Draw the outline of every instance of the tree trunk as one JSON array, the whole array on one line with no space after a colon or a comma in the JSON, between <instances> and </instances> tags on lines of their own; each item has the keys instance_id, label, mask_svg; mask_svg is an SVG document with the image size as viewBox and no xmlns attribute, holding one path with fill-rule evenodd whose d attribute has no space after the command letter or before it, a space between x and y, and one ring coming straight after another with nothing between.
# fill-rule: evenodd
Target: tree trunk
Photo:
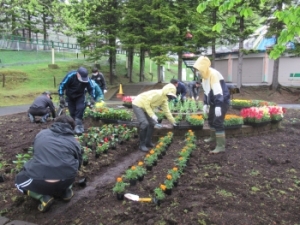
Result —
<instances>
[{"instance_id":1,"label":"tree trunk","mask_svg":"<svg viewBox=\"0 0 300 225\"><path fill-rule=\"evenodd\" d=\"M278 78L279 66L279 62L280 58L278 58L274 61L273 70L273 78L272 82L271 89L276 90L277 90L277 89L279 85Z\"/></svg>"},{"instance_id":2,"label":"tree trunk","mask_svg":"<svg viewBox=\"0 0 300 225\"><path fill-rule=\"evenodd\" d=\"M212 38L212 52L211 67L214 68L215 66L216 50L216 38ZM217 9L213 9L212 16L212 20L214 26L217 22Z\"/></svg>"},{"instance_id":3,"label":"tree trunk","mask_svg":"<svg viewBox=\"0 0 300 225\"><path fill-rule=\"evenodd\" d=\"M182 62L183 64L182 55L183 55L182 51L180 52L178 52L178 73L177 78L178 80L182 80Z\"/></svg>"},{"instance_id":4,"label":"tree trunk","mask_svg":"<svg viewBox=\"0 0 300 225\"><path fill-rule=\"evenodd\" d=\"M140 83L142 81L144 81L145 75L145 49L141 48L140 49L140 68L139 79Z\"/></svg>"},{"instance_id":5,"label":"tree trunk","mask_svg":"<svg viewBox=\"0 0 300 225\"><path fill-rule=\"evenodd\" d=\"M128 50L128 62L127 75L129 79L129 82L132 83L132 76L133 68L134 52L134 48L130 47Z\"/></svg>"},{"instance_id":6,"label":"tree trunk","mask_svg":"<svg viewBox=\"0 0 300 225\"><path fill-rule=\"evenodd\" d=\"M240 30L239 45L238 62L237 80L237 87L240 89L242 85L242 81L243 63L243 43L244 39L243 35L244 31L244 17L241 17L240 20Z\"/></svg>"}]
</instances>

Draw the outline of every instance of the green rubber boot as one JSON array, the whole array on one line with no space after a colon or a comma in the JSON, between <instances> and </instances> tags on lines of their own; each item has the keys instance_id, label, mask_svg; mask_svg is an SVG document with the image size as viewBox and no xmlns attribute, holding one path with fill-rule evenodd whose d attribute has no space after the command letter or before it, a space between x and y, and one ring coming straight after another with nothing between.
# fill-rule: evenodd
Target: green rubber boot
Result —
<instances>
[{"instance_id":1,"label":"green rubber boot","mask_svg":"<svg viewBox=\"0 0 300 225\"><path fill-rule=\"evenodd\" d=\"M41 203L40 205L39 203L38 210L42 212L46 212L50 207L52 204L54 200L55 199L51 196L47 195L42 195L28 190L27 193L27 195L35 199L40 201Z\"/></svg>"},{"instance_id":2,"label":"green rubber boot","mask_svg":"<svg viewBox=\"0 0 300 225\"><path fill-rule=\"evenodd\" d=\"M222 132L217 132L216 135L216 144L217 142L216 148L212 151L208 152L211 154L217 154L223 152L225 152L226 139L225 138L225 133L224 131Z\"/></svg>"},{"instance_id":3,"label":"green rubber boot","mask_svg":"<svg viewBox=\"0 0 300 225\"><path fill-rule=\"evenodd\" d=\"M206 143L215 142L216 140L216 134L215 129L212 129L211 127L210 132L210 137L206 139L204 139L205 144Z\"/></svg>"},{"instance_id":4,"label":"green rubber boot","mask_svg":"<svg viewBox=\"0 0 300 225\"><path fill-rule=\"evenodd\" d=\"M69 200L73 197L74 193L72 189L72 185L70 185L64 192L62 196L62 199L65 201L71 201Z\"/></svg>"}]
</instances>

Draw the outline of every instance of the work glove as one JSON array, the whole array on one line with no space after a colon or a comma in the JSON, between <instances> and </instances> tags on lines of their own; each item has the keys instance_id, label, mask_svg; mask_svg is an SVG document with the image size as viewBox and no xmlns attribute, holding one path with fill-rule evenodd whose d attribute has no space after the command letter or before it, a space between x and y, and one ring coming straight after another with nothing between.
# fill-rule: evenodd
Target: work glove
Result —
<instances>
[{"instance_id":1,"label":"work glove","mask_svg":"<svg viewBox=\"0 0 300 225\"><path fill-rule=\"evenodd\" d=\"M65 101L64 96L61 96L59 97L60 101L60 105L65 106Z\"/></svg>"},{"instance_id":2,"label":"work glove","mask_svg":"<svg viewBox=\"0 0 300 225\"><path fill-rule=\"evenodd\" d=\"M199 96L198 97L197 95L196 100L199 100Z\"/></svg>"},{"instance_id":3,"label":"work glove","mask_svg":"<svg viewBox=\"0 0 300 225\"><path fill-rule=\"evenodd\" d=\"M104 90L104 94L107 93L107 90Z\"/></svg>"},{"instance_id":4,"label":"work glove","mask_svg":"<svg viewBox=\"0 0 300 225\"><path fill-rule=\"evenodd\" d=\"M92 98L91 97L90 103L90 107L93 108L95 104L95 100Z\"/></svg>"},{"instance_id":5,"label":"work glove","mask_svg":"<svg viewBox=\"0 0 300 225\"><path fill-rule=\"evenodd\" d=\"M194 97L192 97L192 100L194 100Z\"/></svg>"},{"instance_id":6,"label":"work glove","mask_svg":"<svg viewBox=\"0 0 300 225\"><path fill-rule=\"evenodd\" d=\"M177 127L179 124L175 122L174 124L173 122L173 127Z\"/></svg>"},{"instance_id":7,"label":"work glove","mask_svg":"<svg viewBox=\"0 0 300 225\"><path fill-rule=\"evenodd\" d=\"M151 118L157 123L158 123L158 117L154 114Z\"/></svg>"},{"instance_id":8,"label":"work glove","mask_svg":"<svg viewBox=\"0 0 300 225\"><path fill-rule=\"evenodd\" d=\"M208 105L205 104L203 107L203 113L206 114L208 113Z\"/></svg>"},{"instance_id":9,"label":"work glove","mask_svg":"<svg viewBox=\"0 0 300 225\"><path fill-rule=\"evenodd\" d=\"M221 107L215 107L215 115L216 117L220 117L222 115L221 111Z\"/></svg>"}]
</instances>

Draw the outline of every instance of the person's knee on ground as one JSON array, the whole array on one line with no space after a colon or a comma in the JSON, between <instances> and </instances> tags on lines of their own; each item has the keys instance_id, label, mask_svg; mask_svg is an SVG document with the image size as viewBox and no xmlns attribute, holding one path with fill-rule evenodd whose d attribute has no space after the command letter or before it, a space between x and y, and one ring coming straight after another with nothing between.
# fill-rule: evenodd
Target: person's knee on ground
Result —
<instances>
[{"instance_id":1,"label":"person's knee on ground","mask_svg":"<svg viewBox=\"0 0 300 225\"><path fill-rule=\"evenodd\" d=\"M41 202L38 206L38 210L42 212L46 212L48 209L49 211L49 209L52 204L54 200L54 198L53 197L49 195L45 195L39 194L35 192L28 190L26 192L28 196L29 196L35 199L40 201Z\"/></svg>"}]
</instances>

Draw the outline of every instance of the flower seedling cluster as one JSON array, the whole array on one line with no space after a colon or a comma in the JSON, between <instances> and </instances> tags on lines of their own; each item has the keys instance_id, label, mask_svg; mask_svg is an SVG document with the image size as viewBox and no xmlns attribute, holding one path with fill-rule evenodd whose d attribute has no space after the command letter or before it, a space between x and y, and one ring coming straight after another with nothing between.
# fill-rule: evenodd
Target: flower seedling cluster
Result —
<instances>
[{"instance_id":1,"label":"flower seedling cluster","mask_svg":"<svg viewBox=\"0 0 300 225\"><path fill-rule=\"evenodd\" d=\"M245 123L249 122L252 123L258 123L271 121L271 120L275 121L279 121L283 118L283 114L287 111L285 109L279 106L264 106L262 107L255 107L245 108L241 110L241 116L242 116Z\"/></svg>"},{"instance_id":2,"label":"flower seedling cluster","mask_svg":"<svg viewBox=\"0 0 300 225\"><path fill-rule=\"evenodd\" d=\"M191 124L197 126L203 126L204 122L204 119L202 115L192 114L193 115L188 115L186 116L186 120Z\"/></svg>"},{"instance_id":3,"label":"flower seedling cluster","mask_svg":"<svg viewBox=\"0 0 300 225\"><path fill-rule=\"evenodd\" d=\"M237 125L243 125L244 121L242 116L240 116L232 114L226 114L224 120L224 125L225 127Z\"/></svg>"},{"instance_id":4,"label":"flower seedling cluster","mask_svg":"<svg viewBox=\"0 0 300 225\"><path fill-rule=\"evenodd\" d=\"M122 177L118 177L116 180L116 182L112 190L113 190L113 193L121 194L124 193L126 188L129 184L129 183L124 182Z\"/></svg>"}]
</instances>

